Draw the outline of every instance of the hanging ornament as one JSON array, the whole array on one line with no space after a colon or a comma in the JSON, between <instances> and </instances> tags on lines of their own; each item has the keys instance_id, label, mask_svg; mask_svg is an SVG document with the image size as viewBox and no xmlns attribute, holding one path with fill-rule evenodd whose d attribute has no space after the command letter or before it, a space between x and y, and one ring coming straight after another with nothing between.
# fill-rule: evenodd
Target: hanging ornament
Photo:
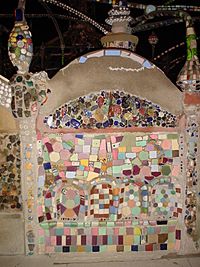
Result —
<instances>
[{"instance_id":1,"label":"hanging ornament","mask_svg":"<svg viewBox=\"0 0 200 267\"><path fill-rule=\"evenodd\" d=\"M152 48L152 60L154 57L155 51L155 47L159 40L157 36L153 31L152 33L148 38L148 42L151 44Z\"/></svg>"},{"instance_id":2,"label":"hanging ornament","mask_svg":"<svg viewBox=\"0 0 200 267\"><path fill-rule=\"evenodd\" d=\"M152 45L156 45L157 44L159 39L158 38L156 34L154 33L152 33L148 38L149 43Z\"/></svg>"},{"instance_id":3,"label":"hanging ornament","mask_svg":"<svg viewBox=\"0 0 200 267\"><path fill-rule=\"evenodd\" d=\"M24 73L28 72L30 63L31 63L32 58L33 54L33 45L30 31L26 21L24 18L24 14L22 9L18 8L15 12L15 24L10 34L8 42L8 53L12 64L18 68L18 72L23 73Z\"/></svg>"}]
</instances>

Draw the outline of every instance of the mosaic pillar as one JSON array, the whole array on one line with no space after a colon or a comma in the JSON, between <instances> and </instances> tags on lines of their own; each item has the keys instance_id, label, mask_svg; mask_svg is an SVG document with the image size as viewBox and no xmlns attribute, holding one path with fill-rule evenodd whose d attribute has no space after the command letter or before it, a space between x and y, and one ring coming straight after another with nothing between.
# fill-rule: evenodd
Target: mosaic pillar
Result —
<instances>
[{"instance_id":1,"label":"mosaic pillar","mask_svg":"<svg viewBox=\"0 0 200 267\"><path fill-rule=\"evenodd\" d=\"M183 100L186 117L186 130L185 134L186 148L186 154L185 169L186 173L185 178L186 191L185 202L185 216L184 218L186 229L187 234L191 237L194 242L196 249L198 249L200 244L199 215L199 199L200 193L199 170L199 160L200 162L199 153L199 133L200 111L199 107L200 103L199 83L200 79L200 65L199 60L197 56L197 46L196 35L194 29L191 25L188 25L186 32L187 54L187 59L185 64L179 74L177 80L177 84L181 89L184 93L184 98ZM186 242L182 245L186 248L183 249L188 252L194 252L193 245L186 236Z\"/></svg>"},{"instance_id":2,"label":"mosaic pillar","mask_svg":"<svg viewBox=\"0 0 200 267\"><path fill-rule=\"evenodd\" d=\"M36 144L36 129L35 131L36 122L39 106L44 104L46 100L46 84L47 76L45 72L39 72L41 73L31 74L27 73L23 74L18 73L11 78L10 83L11 87L12 97L11 107L13 116L18 120L20 128L21 151L22 167L21 165L22 188L23 201L25 224L25 239L26 255L33 255L36 250L36 233L35 229L36 225L36 220L34 215L36 214L36 200L37 192L36 188L37 181L36 177L37 161L36 155L37 151Z\"/></svg>"},{"instance_id":3,"label":"mosaic pillar","mask_svg":"<svg viewBox=\"0 0 200 267\"><path fill-rule=\"evenodd\" d=\"M35 117L27 119L20 119L19 121L20 127L21 149L22 167L21 165L22 179L22 185L23 199L24 211L25 233L25 246L27 255L31 255L35 254L36 250L36 220L35 216L36 212L36 204L37 192L36 188L37 182L36 175L35 171L37 167L36 155L37 151L36 146L35 118Z\"/></svg>"},{"instance_id":4,"label":"mosaic pillar","mask_svg":"<svg viewBox=\"0 0 200 267\"><path fill-rule=\"evenodd\" d=\"M185 184L186 182L185 199L185 215L184 220L186 228L186 232L189 237L191 237L195 247L198 251L200 243L199 222L200 222L199 217L199 199L200 193L199 170L199 129L200 113L199 109L194 106L186 106L186 131L185 135L186 147L186 177Z\"/></svg>"}]
</instances>

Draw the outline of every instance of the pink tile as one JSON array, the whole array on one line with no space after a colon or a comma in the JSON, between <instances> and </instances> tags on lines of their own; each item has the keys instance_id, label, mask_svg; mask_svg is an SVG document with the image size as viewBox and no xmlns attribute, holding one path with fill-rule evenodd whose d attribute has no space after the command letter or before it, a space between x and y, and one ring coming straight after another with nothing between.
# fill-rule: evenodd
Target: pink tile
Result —
<instances>
[{"instance_id":1,"label":"pink tile","mask_svg":"<svg viewBox=\"0 0 200 267\"><path fill-rule=\"evenodd\" d=\"M172 170L172 176L176 176L177 177L179 175L180 171L180 166L176 165L175 165Z\"/></svg>"},{"instance_id":2,"label":"pink tile","mask_svg":"<svg viewBox=\"0 0 200 267\"><path fill-rule=\"evenodd\" d=\"M150 137L152 139L158 139L158 135L156 134L151 134Z\"/></svg>"},{"instance_id":3,"label":"pink tile","mask_svg":"<svg viewBox=\"0 0 200 267\"><path fill-rule=\"evenodd\" d=\"M119 235L119 228L114 228L114 235Z\"/></svg>"},{"instance_id":4,"label":"pink tile","mask_svg":"<svg viewBox=\"0 0 200 267\"><path fill-rule=\"evenodd\" d=\"M68 150L64 149L65 150L61 150L60 155L61 159L64 160L68 160L71 155L71 154Z\"/></svg>"},{"instance_id":5,"label":"pink tile","mask_svg":"<svg viewBox=\"0 0 200 267\"><path fill-rule=\"evenodd\" d=\"M46 246L45 251L45 253L53 253L54 251L54 247L48 246Z\"/></svg>"},{"instance_id":6,"label":"pink tile","mask_svg":"<svg viewBox=\"0 0 200 267\"><path fill-rule=\"evenodd\" d=\"M56 245L56 236L52 236L50 237L51 241L51 245L54 246Z\"/></svg>"},{"instance_id":7,"label":"pink tile","mask_svg":"<svg viewBox=\"0 0 200 267\"><path fill-rule=\"evenodd\" d=\"M163 140L162 144L161 145L162 148L168 150L169 148L170 150L172 145L170 140Z\"/></svg>"},{"instance_id":8,"label":"pink tile","mask_svg":"<svg viewBox=\"0 0 200 267\"><path fill-rule=\"evenodd\" d=\"M151 169L149 167L145 166L141 168L140 171L140 175L147 176L151 176Z\"/></svg>"},{"instance_id":9,"label":"pink tile","mask_svg":"<svg viewBox=\"0 0 200 267\"><path fill-rule=\"evenodd\" d=\"M70 167L72 163L66 160L64 161L64 165L68 167L69 165Z\"/></svg>"},{"instance_id":10,"label":"pink tile","mask_svg":"<svg viewBox=\"0 0 200 267\"><path fill-rule=\"evenodd\" d=\"M59 176L63 178L65 178L65 173L66 172L62 171L60 173L59 171Z\"/></svg>"},{"instance_id":11,"label":"pink tile","mask_svg":"<svg viewBox=\"0 0 200 267\"><path fill-rule=\"evenodd\" d=\"M79 159L89 159L89 153L80 153L79 155Z\"/></svg>"},{"instance_id":12,"label":"pink tile","mask_svg":"<svg viewBox=\"0 0 200 267\"><path fill-rule=\"evenodd\" d=\"M42 206L38 206L37 209L37 211L38 217L43 216L43 211Z\"/></svg>"},{"instance_id":13,"label":"pink tile","mask_svg":"<svg viewBox=\"0 0 200 267\"><path fill-rule=\"evenodd\" d=\"M49 142L49 137L44 137L43 139L43 143L45 143Z\"/></svg>"},{"instance_id":14,"label":"pink tile","mask_svg":"<svg viewBox=\"0 0 200 267\"><path fill-rule=\"evenodd\" d=\"M66 141L73 140L73 136L70 134L63 134L62 136L62 140Z\"/></svg>"},{"instance_id":15,"label":"pink tile","mask_svg":"<svg viewBox=\"0 0 200 267\"><path fill-rule=\"evenodd\" d=\"M37 140L41 140L42 138L42 136L40 132L37 132Z\"/></svg>"},{"instance_id":16,"label":"pink tile","mask_svg":"<svg viewBox=\"0 0 200 267\"><path fill-rule=\"evenodd\" d=\"M118 150L117 149L113 149L112 151L113 159L116 160L118 159Z\"/></svg>"},{"instance_id":17,"label":"pink tile","mask_svg":"<svg viewBox=\"0 0 200 267\"><path fill-rule=\"evenodd\" d=\"M64 228L64 235L70 235L70 228Z\"/></svg>"},{"instance_id":18,"label":"pink tile","mask_svg":"<svg viewBox=\"0 0 200 267\"><path fill-rule=\"evenodd\" d=\"M142 151L142 147L132 147L132 152L136 152L134 153L141 152Z\"/></svg>"},{"instance_id":19,"label":"pink tile","mask_svg":"<svg viewBox=\"0 0 200 267\"><path fill-rule=\"evenodd\" d=\"M115 136L111 136L111 142L114 143L116 142L116 137Z\"/></svg>"},{"instance_id":20,"label":"pink tile","mask_svg":"<svg viewBox=\"0 0 200 267\"><path fill-rule=\"evenodd\" d=\"M44 229L39 229L38 232L39 237L40 236L44 236Z\"/></svg>"},{"instance_id":21,"label":"pink tile","mask_svg":"<svg viewBox=\"0 0 200 267\"><path fill-rule=\"evenodd\" d=\"M180 250L180 241L182 240L176 240L175 246L175 250L178 251Z\"/></svg>"},{"instance_id":22,"label":"pink tile","mask_svg":"<svg viewBox=\"0 0 200 267\"><path fill-rule=\"evenodd\" d=\"M98 228L94 227L96 228L92 228L92 235L98 235Z\"/></svg>"}]
</instances>

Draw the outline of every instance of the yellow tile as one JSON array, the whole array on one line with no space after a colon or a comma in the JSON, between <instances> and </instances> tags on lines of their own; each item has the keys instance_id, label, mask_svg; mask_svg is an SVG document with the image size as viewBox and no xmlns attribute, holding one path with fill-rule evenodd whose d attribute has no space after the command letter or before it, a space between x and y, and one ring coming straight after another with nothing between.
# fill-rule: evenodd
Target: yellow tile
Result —
<instances>
[{"instance_id":1,"label":"yellow tile","mask_svg":"<svg viewBox=\"0 0 200 267\"><path fill-rule=\"evenodd\" d=\"M80 162L82 166L88 166L88 159L81 159Z\"/></svg>"},{"instance_id":2,"label":"yellow tile","mask_svg":"<svg viewBox=\"0 0 200 267\"><path fill-rule=\"evenodd\" d=\"M135 227L134 230L134 235L141 235L141 229L137 227Z\"/></svg>"},{"instance_id":3,"label":"yellow tile","mask_svg":"<svg viewBox=\"0 0 200 267\"><path fill-rule=\"evenodd\" d=\"M120 152L126 152L126 147L119 147L118 150Z\"/></svg>"},{"instance_id":4,"label":"yellow tile","mask_svg":"<svg viewBox=\"0 0 200 267\"><path fill-rule=\"evenodd\" d=\"M158 235L154 234L150 234L152 235L148 235L148 243L158 243Z\"/></svg>"},{"instance_id":5,"label":"yellow tile","mask_svg":"<svg viewBox=\"0 0 200 267\"><path fill-rule=\"evenodd\" d=\"M101 169L104 173L107 169L107 166L106 165L102 165Z\"/></svg>"},{"instance_id":6,"label":"yellow tile","mask_svg":"<svg viewBox=\"0 0 200 267\"><path fill-rule=\"evenodd\" d=\"M173 139L171 140L172 142L172 149L174 150L178 150L179 149L179 145L177 140Z\"/></svg>"},{"instance_id":7,"label":"yellow tile","mask_svg":"<svg viewBox=\"0 0 200 267\"><path fill-rule=\"evenodd\" d=\"M77 252L84 252L85 251L84 246L77 246Z\"/></svg>"},{"instance_id":8,"label":"yellow tile","mask_svg":"<svg viewBox=\"0 0 200 267\"><path fill-rule=\"evenodd\" d=\"M130 236L128 235L126 236L124 236L124 245L129 245L133 244L134 240L134 238L131 234Z\"/></svg>"},{"instance_id":9,"label":"yellow tile","mask_svg":"<svg viewBox=\"0 0 200 267\"><path fill-rule=\"evenodd\" d=\"M108 252L116 252L116 245L109 245L107 251Z\"/></svg>"},{"instance_id":10,"label":"yellow tile","mask_svg":"<svg viewBox=\"0 0 200 267\"><path fill-rule=\"evenodd\" d=\"M97 161L97 155L90 155L89 160L90 161Z\"/></svg>"},{"instance_id":11,"label":"yellow tile","mask_svg":"<svg viewBox=\"0 0 200 267\"><path fill-rule=\"evenodd\" d=\"M96 139L93 139L92 143L92 147L99 147L100 145L100 140Z\"/></svg>"},{"instance_id":12,"label":"yellow tile","mask_svg":"<svg viewBox=\"0 0 200 267\"><path fill-rule=\"evenodd\" d=\"M173 243L168 243L167 246L168 250L173 250L175 248L175 244Z\"/></svg>"},{"instance_id":13,"label":"yellow tile","mask_svg":"<svg viewBox=\"0 0 200 267\"><path fill-rule=\"evenodd\" d=\"M91 171L90 170L87 177L87 181L89 181L99 176L99 174Z\"/></svg>"},{"instance_id":14,"label":"yellow tile","mask_svg":"<svg viewBox=\"0 0 200 267\"><path fill-rule=\"evenodd\" d=\"M29 162L25 164L25 169L27 170L31 170L32 168L32 164Z\"/></svg>"},{"instance_id":15,"label":"yellow tile","mask_svg":"<svg viewBox=\"0 0 200 267\"><path fill-rule=\"evenodd\" d=\"M81 236L79 234L77 237L77 246L81 245Z\"/></svg>"}]
</instances>

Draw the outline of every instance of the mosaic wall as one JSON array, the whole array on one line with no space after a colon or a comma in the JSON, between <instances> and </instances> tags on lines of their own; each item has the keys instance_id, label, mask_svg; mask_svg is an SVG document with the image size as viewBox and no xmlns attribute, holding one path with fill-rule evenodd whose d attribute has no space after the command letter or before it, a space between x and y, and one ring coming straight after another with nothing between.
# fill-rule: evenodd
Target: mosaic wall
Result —
<instances>
[{"instance_id":1,"label":"mosaic wall","mask_svg":"<svg viewBox=\"0 0 200 267\"><path fill-rule=\"evenodd\" d=\"M43 105L47 98L47 90L46 85L47 75L45 72L42 72L31 75L33 74L26 73L25 75L17 74L12 77L10 81L10 83L12 91L12 100L11 105L13 116L16 118L25 118L33 116L37 114L38 108L39 105Z\"/></svg>"},{"instance_id":2,"label":"mosaic wall","mask_svg":"<svg viewBox=\"0 0 200 267\"><path fill-rule=\"evenodd\" d=\"M38 219L42 228L39 232L40 253L83 251L144 251L178 249L180 241L180 232L176 225L182 212L181 197L181 188L179 184L180 168L179 147L178 133L154 133L150 134L138 133L108 134L42 134L38 133ZM127 230L130 233L124 236Z\"/></svg>"},{"instance_id":3,"label":"mosaic wall","mask_svg":"<svg viewBox=\"0 0 200 267\"><path fill-rule=\"evenodd\" d=\"M52 114L45 118L44 123L48 125L49 127L54 129L61 128L74 128L76 129L81 128L85 129L90 128L97 128L97 129L110 127L117 128L124 128L136 126L143 127L159 126L164 127L175 127L177 122L175 116L168 112L163 110L158 106L148 101L125 93L121 91L107 92L109 91L102 91L98 94L92 94L78 98L64 105L58 109Z\"/></svg>"},{"instance_id":4,"label":"mosaic wall","mask_svg":"<svg viewBox=\"0 0 200 267\"><path fill-rule=\"evenodd\" d=\"M20 151L20 140L18 134L5 134L1 133L0 136L0 211L14 211L21 210L22 206L21 199L21 169L20 171L21 166Z\"/></svg>"}]
</instances>

